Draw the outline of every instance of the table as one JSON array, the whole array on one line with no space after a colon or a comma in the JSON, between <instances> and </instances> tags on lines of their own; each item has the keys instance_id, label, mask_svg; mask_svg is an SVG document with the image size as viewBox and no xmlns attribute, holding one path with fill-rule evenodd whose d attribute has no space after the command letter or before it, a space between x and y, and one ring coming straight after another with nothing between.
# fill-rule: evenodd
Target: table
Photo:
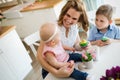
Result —
<instances>
[{"instance_id":1,"label":"table","mask_svg":"<svg viewBox=\"0 0 120 80\"><path fill-rule=\"evenodd\" d=\"M100 51L99 60L94 62L93 68L88 70L83 70L85 71L92 75L94 75L95 79L93 80L101 80L99 79L103 76L101 75L105 75L105 73L106 69L110 69L114 66L120 66L120 42L116 42L114 43L113 43L109 45L102 47L100 47ZM54 76L50 73L46 76L45 80L75 80L71 78L58 78ZM77 65L79 64L77 63L76 62L76 67L79 67Z\"/></svg>"}]
</instances>

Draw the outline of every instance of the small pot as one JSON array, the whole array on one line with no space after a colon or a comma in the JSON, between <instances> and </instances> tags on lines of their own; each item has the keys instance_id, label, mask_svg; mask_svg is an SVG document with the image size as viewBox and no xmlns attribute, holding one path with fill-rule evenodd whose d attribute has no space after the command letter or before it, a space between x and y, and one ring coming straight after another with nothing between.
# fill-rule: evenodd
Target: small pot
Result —
<instances>
[{"instance_id":1,"label":"small pot","mask_svg":"<svg viewBox=\"0 0 120 80\"><path fill-rule=\"evenodd\" d=\"M78 66L78 67L80 70L87 69L91 69L93 66L93 60L91 60L91 61L79 63Z\"/></svg>"},{"instance_id":2,"label":"small pot","mask_svg":"<svg viewBox=\"0 0 120 80\"><path fill-rule=\"evenodd\" d=\"M83 66L84 65L86 69L91 69L93 66L93 60L87 62L83 62Z\"/></svg>"}]
</instances>

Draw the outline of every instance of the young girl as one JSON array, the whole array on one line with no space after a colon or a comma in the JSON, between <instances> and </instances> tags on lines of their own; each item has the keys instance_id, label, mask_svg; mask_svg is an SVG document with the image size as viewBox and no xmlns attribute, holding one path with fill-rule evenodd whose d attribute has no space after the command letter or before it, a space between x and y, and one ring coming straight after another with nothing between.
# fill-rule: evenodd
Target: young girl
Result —
<instances>
[{"instance_id":1,"label":"young girl","mask_svg":"<svg viewBox=\"0 0 120 80\"><path fill-rule=\"evenodd\" d=\"M59 30L57 24L53 23L47 23L43 25L42 25L40 29L40 35L41 39L45 45L44 44L43 51L42 55L45 60L52 66L57 69L58 69L64 66L67 66L66 70L68 70L74 65L74 61L76 62L81 61L81 54L76 53L72 54L70 54L66 53L66 52L63 47L61 43L60 38ZM84 72L82 72L78 70L74 69L74 70L70 76L71 77L75 79L76 80L91 80L91 76L88 76L88 74Z\"/></svg>"},{"instance_id":2,"label":"young girl","mask_svg":"<svg viewBox=\"0 0 120 80\"><path fill-rule=\"evenodd\" d=\"M120 41L120 28L119 28L114 24L112 22L113 9L111 5L105 5L107 4L100 6L97 11L96 13L96 17L95 22L96 26L90 29L90 32L88 40L92 43L91 44L100 46L104 46L110 44L111 42ZM105 41L100 40L104 37L107 37L108 39L109 40Z\"/></svg>"}]
</instances>

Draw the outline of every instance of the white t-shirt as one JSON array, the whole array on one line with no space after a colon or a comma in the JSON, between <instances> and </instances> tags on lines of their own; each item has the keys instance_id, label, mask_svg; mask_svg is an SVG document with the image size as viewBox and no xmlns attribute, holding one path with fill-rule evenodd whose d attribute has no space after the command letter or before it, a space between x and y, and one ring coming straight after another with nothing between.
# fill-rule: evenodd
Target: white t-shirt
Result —
<instances>
[{"instance_id":1,"label":"white t-shirt","mask_svg":"<svg viewBox=\"0 0 120 80\"><path fill-rule=\"evenodd\" d=\"M68 29L70 29L68 35L68 37L66 37L66 32L65 34L66 30L64 26L59 27L60 31L60 33L62 44L67 45L65 46L73 47L76 41L78 34L78 25L76 24L77 25L73 25Z\"/></svg>"}]
</instances>

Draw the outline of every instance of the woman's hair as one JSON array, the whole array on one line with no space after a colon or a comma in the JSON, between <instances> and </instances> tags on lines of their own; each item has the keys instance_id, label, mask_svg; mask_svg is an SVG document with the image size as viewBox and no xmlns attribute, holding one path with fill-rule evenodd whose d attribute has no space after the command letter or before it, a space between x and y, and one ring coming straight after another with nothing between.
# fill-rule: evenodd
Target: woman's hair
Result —
<instances>
[{"instance_id":1,"label":"woman's hair","mask_svg":"<svg viewBox=\"0 0 120 80\"><path fill-rule=\"evenodd\" d=\"M63 18L66 14L69 9L72 8L81 13L80 18L79 16L78 24L81 24L83 29L86 31L88 30L89 23L87 15L85 9L85 7L82 1L80 0L68 0L68 1L63 8L62 7L61 13L58 20L58 25L61 25L59 26L63 25Z\"/></svg>"},{"instance_id":2,"label":"woman's hair","mask_svg":"<svg viewBox=\"0 0 120 80\"><path fill-rule=\"evenodd\" d=\"M105 15L103 16L107 17L108 20L111 20L113 13L113 7L112 6L108 4L103 4L105 5L101 5L96 12L96 15Z\"/></svg>"}]
</instances>

